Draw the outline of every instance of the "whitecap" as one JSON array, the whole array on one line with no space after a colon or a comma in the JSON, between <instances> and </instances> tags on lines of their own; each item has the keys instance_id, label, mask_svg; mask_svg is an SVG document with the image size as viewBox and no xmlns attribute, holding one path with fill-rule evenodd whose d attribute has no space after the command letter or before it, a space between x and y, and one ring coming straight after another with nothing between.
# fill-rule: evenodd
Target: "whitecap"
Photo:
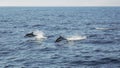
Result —
<instances>
[{"instance_id":1,"label":"whitecap","mask_svg":"<svg viewBox=\"0 0 120 68\"><path fill-rule=\"evenodd\" d=\"M101 30L110 30L110 28L107 28L97 27L94 29Z\"/></svg>"}]
</instances>

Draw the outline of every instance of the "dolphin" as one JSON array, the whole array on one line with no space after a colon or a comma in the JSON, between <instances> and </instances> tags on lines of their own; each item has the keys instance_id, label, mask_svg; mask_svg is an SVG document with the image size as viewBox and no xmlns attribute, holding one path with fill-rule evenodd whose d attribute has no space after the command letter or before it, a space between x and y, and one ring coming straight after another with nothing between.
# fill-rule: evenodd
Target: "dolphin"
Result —
<instances>
[{"instance_id":1,"label":"dolphin","mask_svg":"<svg viewBox=\"0 0 120 68\"><path fill-rule=\"evenodd\" d=\"M35 37L36 35L35 36L33 32L27 34L23 37Z\"/></svg>"},{"instance_id":2,"label":"dolphin","mask_svg":"<svg viewBox=\"0 0 120 68\"><path fill-rule=\"evenodd\" d=\"M34 31L30 32L32 33L27 33L24 37L34 38L36 40L42 40L47 38L42 31L36 30Z\"/></svg>"},{"instance_id":3,"label":"dolphin","mask_svg":"<svg viewBox=\"0 0 120 68\"><path fill-rule=\"evenodd\" d=\"M59 36L55 41L55 43L65 40L63 41L67 41L67 39L61 36Z\"/></svg>"},{"instance_id":4,"label":"dolphin","mask_svg":"<svg viewBox=\"0 0 120 68\"><path fill-rule=\"evenodd\" d=\"M55 40L56 44L57 42L66 41L67 42L72 41L83 40L87 38L86 36L74 36L66 38L62 36L60 36Z\"/></svg>"}]
</instances>

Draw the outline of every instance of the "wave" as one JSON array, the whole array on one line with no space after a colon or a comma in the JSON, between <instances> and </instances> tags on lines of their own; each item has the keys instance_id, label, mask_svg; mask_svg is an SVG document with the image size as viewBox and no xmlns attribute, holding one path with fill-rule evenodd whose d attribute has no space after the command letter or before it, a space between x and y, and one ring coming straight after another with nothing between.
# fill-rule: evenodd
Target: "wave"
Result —
<instances>
[{"instance_id":1,"label":"wave","mask_svg":"<svg viewBox=\"0 0 120 68\"><path fill-rule=\"evenodd\" d=\"M97 60L76 60L70 61L70 64L73 65L77 65L81 64L88 65L94 65L105 64L116 63L120 63L120 62L119 58L114 58L110 57L112 58L108 57L109 58L105 57Z\"/></svg>"}]
</instances>

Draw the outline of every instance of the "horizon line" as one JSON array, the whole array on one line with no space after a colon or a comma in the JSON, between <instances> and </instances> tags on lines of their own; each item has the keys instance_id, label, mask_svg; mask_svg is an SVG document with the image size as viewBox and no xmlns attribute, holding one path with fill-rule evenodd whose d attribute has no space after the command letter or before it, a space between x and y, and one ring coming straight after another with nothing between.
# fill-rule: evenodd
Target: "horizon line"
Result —
<instances>
[{"instance_id":1,"label":"horizon line","mask_svg":"<svg viewBox=\"0 0 120 68\"><path fill-rule=\"evenodd\" d=\"M120 7L120 6L113 5L101 6L95 6L94 5L92 6L93 5L88 6L90 5L86 6L88 5L84 6L29 6L31 5L23 6L25 5L21 6L23 5L11 6L12 5L8 6L0 6L1 7Z\"/></svg>"}]
</instances>

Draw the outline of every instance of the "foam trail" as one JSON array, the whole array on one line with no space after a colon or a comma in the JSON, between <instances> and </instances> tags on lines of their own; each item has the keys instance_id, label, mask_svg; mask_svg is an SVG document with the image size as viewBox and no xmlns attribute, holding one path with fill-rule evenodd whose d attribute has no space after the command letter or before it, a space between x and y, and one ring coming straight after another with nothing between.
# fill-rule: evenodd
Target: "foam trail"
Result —
<instances>
[{"instance_id":1,"label":"foam trail","mask_svg":"<svg viewBox=\"0 0 120 68\"><path fill-rule=\"evenodd\" d=\"M77 40L82 40L88 38L85 36L70 36L72 37L68 37L67 40L74 40L72 41Z\"/></svg>"},{"instance_id":2,"label":"foam trail","mask_svg":"<svg viewBox=\"0 0 120 68\"><path fill-rule=\"evenodd\" d=\"M101 27L97 27L94 29L101 30L109 30L111 28L101 28L103 27L99 28Z\"/></svg>"}]
</instances>

